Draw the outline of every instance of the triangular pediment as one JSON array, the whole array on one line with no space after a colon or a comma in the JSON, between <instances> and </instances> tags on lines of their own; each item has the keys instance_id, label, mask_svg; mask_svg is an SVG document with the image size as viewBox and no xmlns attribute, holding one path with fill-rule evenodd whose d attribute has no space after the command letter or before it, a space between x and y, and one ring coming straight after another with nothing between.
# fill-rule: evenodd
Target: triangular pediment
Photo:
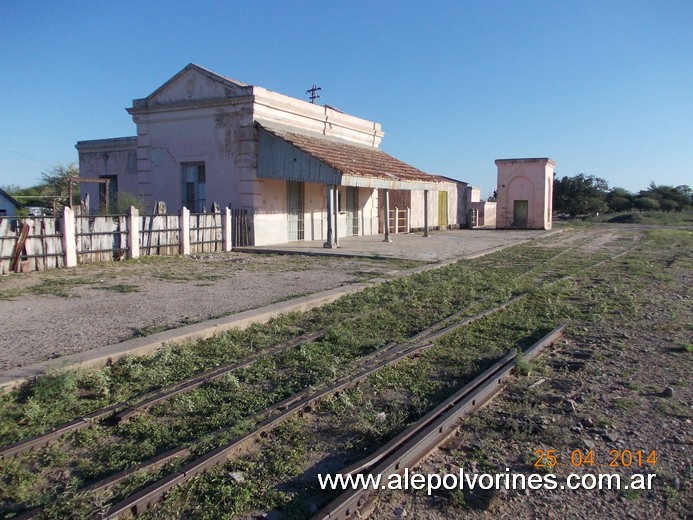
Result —
<instances>
[{"instance_id":1,"label":"triangular pediment","mask_svg":"<svg viewBox=\"0 0 693 520\"><path fill-rule=\"evenodd\" d=\"M198 65L191 63L147 97L146 100L148 105L167 104L185 101L192 101L216 99L226 99L232 97L242 96L250 94L252 87L240 82L213 72Z\"/></svg>"}]
</instances>

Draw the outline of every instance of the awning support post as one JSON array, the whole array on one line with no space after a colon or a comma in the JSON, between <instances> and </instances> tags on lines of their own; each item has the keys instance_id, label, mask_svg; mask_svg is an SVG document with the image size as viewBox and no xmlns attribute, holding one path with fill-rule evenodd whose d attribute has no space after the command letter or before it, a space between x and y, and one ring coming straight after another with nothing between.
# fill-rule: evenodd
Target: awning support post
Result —
<instances>
[{"instance_id":1,"label":"awning support post","mask_svg":"<svg viewBox=\"0 0 693 520\"><path fill-rule=\"evenodd\" d=\"M327 227L327 237L326 241L323 245L324 248L334 248L333 239L333 230L332 221L333 215L332 210L333 202L332 204L333 197L333 193L334 189L332 185L326 185L326 205Z\"/></svg>"},{"instance_id":2,"label":"awning support post","mask_svg":"<svg viewBox=\"0 0 693 520\"><path fill-rule=\"evenodd\" d=\"M390 235L390 219L389 215L390 211L389 200L389 189L384 189L385 203L385 211L384 234L384 242L392 242Z\"/></svg>"},{"instance_id":3,"label":"awning support post","mask_svg":"<svg viewBox=\"0 0 693 520\"><path fill-rule=\"evenodd\" d=\"M339 203L339 191L337 186L333 187L334 198L334 202L333 207L334 211L334 243L333 248L339 248L338 237L338 225Z\"/></svg>"},{"instance_id":4,"label":"awning support post","mask_svg":"<svg viewBox=\"0 0 693 520\"><path fill-rule=\"evenodd\" d=\"M424 190L424 233L423 237L429 237L429 227L428 210L429 212L428 203L428 196L429 192L428 190Z\"/></svg>"}]
</instances>

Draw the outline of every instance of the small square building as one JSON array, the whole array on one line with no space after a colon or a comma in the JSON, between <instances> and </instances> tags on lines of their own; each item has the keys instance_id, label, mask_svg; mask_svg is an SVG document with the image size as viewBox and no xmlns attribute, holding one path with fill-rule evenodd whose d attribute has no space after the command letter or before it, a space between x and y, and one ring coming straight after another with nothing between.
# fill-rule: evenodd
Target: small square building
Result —
<instances>
[{"instance_id":1,"label":"small square building","mask_svg":"<svg viewBox=\"0 0 693 520\"><path fill-rule=\"evenodd\" d=\"M555 162L549 158L522 158L518 159L499 159L495 161L498 169L497 178L497 200L496 229L551 229L552 223L552 204L553 182Z\"/></svg>"}]
</instances>

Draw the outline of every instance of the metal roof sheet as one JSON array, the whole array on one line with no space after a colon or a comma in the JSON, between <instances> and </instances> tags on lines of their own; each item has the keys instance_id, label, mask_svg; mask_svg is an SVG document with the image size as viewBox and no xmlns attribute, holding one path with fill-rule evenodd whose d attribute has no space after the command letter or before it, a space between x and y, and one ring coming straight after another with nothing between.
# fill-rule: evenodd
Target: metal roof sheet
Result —
<instances>
[{"instance_id":1,"label":"metal roof sheet","mask_svg":"<svg viewBox=\"0 0 693 520\"><path fill-rule=\"evenodd\" d=\"M343 175L358 177L365 177L390 181L401 181L409 183L440 183L440 178L424 172L376 148L349 143L341 140L300 133L259 123L260 127L303 151Z\"/></svg>"}]
</instances>

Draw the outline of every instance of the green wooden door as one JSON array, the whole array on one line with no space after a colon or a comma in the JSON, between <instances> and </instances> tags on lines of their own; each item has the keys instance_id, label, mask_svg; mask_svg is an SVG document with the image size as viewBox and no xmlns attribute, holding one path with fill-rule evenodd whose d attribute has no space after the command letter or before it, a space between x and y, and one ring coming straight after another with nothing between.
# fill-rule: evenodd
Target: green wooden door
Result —
<instances>
[{"instance_id":1,"label":"green wooden door","mask_svg":"<svg viewBox=\"0 0 693 520\"><path fill-rule=\"evenodd\" d=\"M513 227L520 228L527 228L528 224L528 200L515 200L513 210Z\"/></svg>"},{"instance_id":2,"label":"green wooden door","mask_svg":"<svg viewBox=\"0 0 693 520\"><path fill-rule=\"evenodd\" d=\"M441 191L437 193L439 198L438 209L438 224L441 229L447 228L449 224L448 219L448 193L445 191Z\"/></svg>"}]
</instances>

